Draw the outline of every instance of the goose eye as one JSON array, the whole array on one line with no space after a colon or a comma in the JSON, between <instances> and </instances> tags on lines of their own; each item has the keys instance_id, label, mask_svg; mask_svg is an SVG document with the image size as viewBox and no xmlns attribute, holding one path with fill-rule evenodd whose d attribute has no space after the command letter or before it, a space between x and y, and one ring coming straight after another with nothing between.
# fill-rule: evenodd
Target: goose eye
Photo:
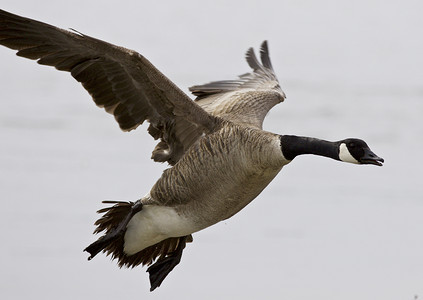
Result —
<instances>
[{"instance_id":1,"label":"goose eye","mask_svg":"<svg viewBox=\"0 0 423 300\"><path fill-rule=\"evenodd\" d=\"M348 148L355 148L355 146L356 146L354 142L350 142L348 146L350 147Z\"/></svg>"}]
</instances>

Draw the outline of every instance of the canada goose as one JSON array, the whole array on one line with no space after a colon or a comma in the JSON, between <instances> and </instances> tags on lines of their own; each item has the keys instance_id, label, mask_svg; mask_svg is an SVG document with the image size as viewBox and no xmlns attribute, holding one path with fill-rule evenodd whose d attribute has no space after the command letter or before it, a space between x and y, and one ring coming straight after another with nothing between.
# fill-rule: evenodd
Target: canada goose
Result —
<instances>
[{"instance_id":1,"label":"canada goose","mask_svg":"<svg viewBox=\"0 0 423 300\"><path fill-rule=\"evenodd\" d=\"M381 166L384 161L373 153L364 141L357 139L347 139L331 142L314 138L274 134L262 130L262 122L268 111L285 98L271 65L267 42L263 43L260 50L260 63L251 47L246 54L247 62L253 70L235 80L219 81L191 87L190 91L198 98L193 101L160 72L145 58L136 52L107 43L80 33L63 30L44 23L22 17L0 10L0 44L16 50L19 55L70 73L91 95L96 104L115 116L123 132L133 130L147 120L150 124L147 132L160 141L152 152L152 160L160 162L167 162L172 166L164 172L147 195L134 202L105 201L113 206L99 210L103 217L96 221L96 233L106 233L84 250L90 253L89 260L102 251L117 261L119 266L149 265L151 290L156 289L180 261L185 244L193 240L191 234L232 216L256 198L285 165L291 162L297 155L312 154L356 164L372 164Z\"/></svg>"}]
</instances>

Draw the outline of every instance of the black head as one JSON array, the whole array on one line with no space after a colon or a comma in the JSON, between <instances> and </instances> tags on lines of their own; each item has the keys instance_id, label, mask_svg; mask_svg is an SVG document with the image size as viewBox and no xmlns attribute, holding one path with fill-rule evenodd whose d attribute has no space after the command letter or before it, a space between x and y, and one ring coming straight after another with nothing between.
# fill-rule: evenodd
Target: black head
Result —
<instances>
[{"instance_id":1,"label":"black head","mask_svg":"<svg viewBox=\"0 0 423 300\"><path fill-rule=\"evenodd\" d=\"M359 164L371 164L381 166L385 159L379 157L371 151L368 145L362 140L353 138L349 138L339 142L339 158L341 161Z\"/></svg>"}]
</instances>

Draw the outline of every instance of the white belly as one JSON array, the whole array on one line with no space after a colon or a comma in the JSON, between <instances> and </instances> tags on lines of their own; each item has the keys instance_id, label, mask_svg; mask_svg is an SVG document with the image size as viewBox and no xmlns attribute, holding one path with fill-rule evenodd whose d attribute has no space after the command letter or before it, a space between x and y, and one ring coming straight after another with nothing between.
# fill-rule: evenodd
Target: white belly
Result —
<instances>
[{"instance_id":1,"label":"white belly","mask_svg":"<svg viewBox=\"0 0 423 300\"><path fill-rule=\"evenodd\" d=\"M124 239L124 252L129 255L134 254L165 239L172 237L176 237L188 235L198 230L189 219L180 215L171 207L151 205L144 205L142 210L133 216L133 217L128 224Z\"/></svg>"},{"instance_id":2,"label":"white belly","mask_svg":"<svg viewBox=\"0 0 423 300\"><path fill-rule=\"evenodd\" d=\"M135 215L128 224L124 239L124 252L129 255L134 254L144 249L170 237L177 237L189 235L230 217L247 205L251 201L265 188L279 171L281 169L269 169L265 171L248 177L245 181L236 183L228 182L226 187L224 183L209 193L204 193L200 199L190 199L191 201L182 206L170 207L158 205L144 205L142 210ZM145 197L150 199L150 194Z\"/></svg>"},{"instance_id":3,"label":"white belly","mask_svg":"<svg viewBox=\"0 0 423 300\"><path fill-rule=\"evenodd\" d=\"M203 229L232 216L253 200L271 181L285 164L290 163L281 154L279 137L271 135L265 144L258 148L251 149L250 136L255 133L247 128L244 133L246 137L240 140L246 143L229 143L233 140L228 137L228 143L223 145L218 141L213 141L211 136L209 142L217 148L221 147L221 153L213 153L202 149L199 143L172 168L166 170L147 196L142 199L143 209L132 218L128 224L124 239L124 252L129 255L134 254L167 238L185 236ZM209 168L204 166L204 162L208 163ZM202 153L200 157L196 155Z\"/></svg>"}]
</instances>

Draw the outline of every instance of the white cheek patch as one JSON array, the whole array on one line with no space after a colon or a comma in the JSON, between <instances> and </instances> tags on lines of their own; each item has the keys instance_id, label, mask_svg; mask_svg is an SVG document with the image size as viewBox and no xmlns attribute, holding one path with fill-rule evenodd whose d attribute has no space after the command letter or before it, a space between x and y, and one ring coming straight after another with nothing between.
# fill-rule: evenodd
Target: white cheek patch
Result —
<instances>
[{"instance_id":1,"label":"white cheek patch","mask_svg":"<svg viewBox=\"0 0 423 300\"><path fill-rule=\"evenodd\" d=\"M359 164L359 162L352 156L347 147L345 143L341 143L341 144L339 147L339 157L341 161L346 162L357 164Z\"/></svg>"}]
</instances>

